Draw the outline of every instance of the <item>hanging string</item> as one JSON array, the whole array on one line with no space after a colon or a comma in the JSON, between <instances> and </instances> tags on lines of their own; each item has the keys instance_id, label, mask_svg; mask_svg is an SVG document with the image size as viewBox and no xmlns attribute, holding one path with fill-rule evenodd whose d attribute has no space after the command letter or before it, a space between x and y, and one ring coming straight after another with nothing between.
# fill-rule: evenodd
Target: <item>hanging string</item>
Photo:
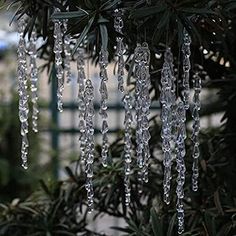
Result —
<instances>
[{"instance_id":1,"label":"hanging string","mask_svg":"<svg viewBox=\"0 0 236 236\"><path fill-rule=\"evenodd\" d=\"M192 139L193 147L193 154L192 152L193 161L192 172L193 170L192 177L192 190L197 192L198 188L198 180L199 172L198 165L200 153L199 146L199 140L200 122L199 112L201 105L200 101L201 83L201 77L200 77L198 72L196 72L193 77L193 90L194 88L193 103L192 115L193 121L193 129L191 139Z\"/></svg>"},{"instance_id":2,"label":"hanging string","mask_svg":"<svg viewBox=\"0 0 236 236\"><path fill-rule=\"evenodd\" d=\"M62 112L63 110L63 102L62 102L64 87L64 72L62 64L63 64L62 54L63 50L63 46L62 31L61 26L62 28L62 21L58 19L54 19L54 48L53 50L55 54L55 61L56 73L58 81L57 97L58 99L58 108L59 112ZM59 9L55 9L55 12L59 12L60 11Z\"/></svg>"},{"instance_id":3,"label":"hanging string","mask_svg":"<svg viewBox=\"0 0 236 236\"><path fill-rule=\"evenodd\" d=\"M31 34L29 45L28 52L30 56L30 74L31 88L31 101L33 105L32 120L32 128L34 132L38 132L38 117L39 111L37 101L38 103L38 92L37 94L38 86L38 71L36 59L37 59L37 50L36 45L37 37L36 30L34 27L33 30Z\"/></svg>"},{"instance_id":4,"label":"hanging string","mask_svg":"<svg viewBox=\"0 0 236 236\"><path fill-rule=\"evenodd\" d=\"M175 81L173 65L173 55L170 49L171 48L167 48L164 55L164 62L161 74L161 84L162 86L161 91L160 102L162 105L161 115L162 127L161 135L162 139L162 148L164 155L163 161L164 167L164 178L163 182L164 196L164 202L169 205L170 201L170 193L171 183L172 175L171 177L172 157L171 143L172 139L172 126L175 120L173 119L175 112L174 108L175 104Z\"/></svg>"},{"instance_id":5,"label":"hanging string","mask_svg":"<svg viewBox=\"0 0 236 236\"><path fill-rule=\"evenodd\" d=\"M28 167L27 163L28 149L29 145L27 136L28 132L28 119L29 109L28 105L27 82L27 69L26 50L26 46L24 37L25 21L24 17L22 17L18 20L17 24L18 22L19 41L17 53L18 59L18 65L17 74L19 86L18 90L19 94L19 117L21 124L21 132L22 140L21 151L22 167L25 169L29 168Z\"/></svg>"},{"instance_id":6,"label":"hanging string","mask_svg":"<svg viewBox=\"0 0 236 236\"><path fill-rule=\"evenodd\" d=\"M150 53L147 42L142 44L138 44L135 50L134 56L135 60L135 69L134 74L136 81L135 95L136 99L135 103L136 117L137 122L136 133L136 146L137 160L137 164L139 168L138 175L138 179L142 187L143 182L148 182L148 167L150 155L149 144L150 137L149 128L149 123L148 116L150 113L149 109L151 102L149 95L150 78L149 69L150 57Z\"/></svg>"},{"instance_id":7,"label":"hanging string","mask_svg":"<svg viewBox=\"0 0 236 236\"><path fill-rule=\"evenodd\" d=\"M117 45L116 48L116 55L118 58L118 72L117 70L118 78L118 90L123 93L124 91L124 69L125 65L124 58L124 53L125 47L123 41L123 37L119 36L117 37L116 38ZM120 9L116 9L115 11L114 26L115 30L120 34L122 34L122 30L124 26L124 23L122 18L123 14L122 10Z\"/></svg>"},{"instance_id":8,"label":"hanging string","mask_svg":"<svg viewBox=\"0 0 236 236\"><path fill-rule=\"evenodd\" d=\"M190 44L191 46L191 38L186 29L184 27L183 34L183 43L182 47L183 59L183 87L182 94L184 105L186 110L189 109L190 88L189 80L191 65L190 61L191 51Z\"/></svg>"},{"instance_id":9,"label":"hanging string","mask_svg":"<svg viewBox=\"0 0 236 236\"><path fill-rule=\"evenodd\" d=\"M101 82L99 92L100 90L101 98L101 105L99 114L101 115L102 119L102 126L101 130L102 136L102 149L101 153L102 159L102 164L105 168L108 164L108 139L107 132L108 134L108 129L107 116L108 118L107 111L107 105L108 95L107 86L106 84L108 80L107 72L108 60L108 52L106 49L102 48L101 49L99 56L100 76Z\"/></svg>"}]
</instances>

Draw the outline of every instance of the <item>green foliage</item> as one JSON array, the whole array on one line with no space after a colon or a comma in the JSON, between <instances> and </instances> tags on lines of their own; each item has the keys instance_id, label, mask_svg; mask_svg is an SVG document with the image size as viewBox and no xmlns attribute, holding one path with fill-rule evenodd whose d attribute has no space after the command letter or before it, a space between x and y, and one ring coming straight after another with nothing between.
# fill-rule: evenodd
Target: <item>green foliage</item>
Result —
<instances>
[{"instance_id":1,"label":"green foliage","mask_svg":"<svg viewBox=\"0 0 236 236\"><path fill-rule=\"evenodd\" d=\"M176 223L175 204L176 198L173 189L172 198L172 202L170 206L166 206L162 200L162 180L161 161L158 156L154 155L152 160L149 177L149 183L143 187L143 192L138 194L136 175L132 175L131 183L132 189L132 196L130 208L126 208L125 203L124 194L122 160L122 145L121 140L118 140L111 145L111 150L112 164L107 168L101 168L98 159L96 160L95 169L94 185L96 213L94 217L97 218L105 214L125 219L127 226L124 228L112 227L120 231L122 235L132 235L159 236L163 235L172 236L177 235ZM88 223L89 215L87 214L86 201L86 192L84 186L84 176L74 174L71 169L67 166L68 180L63 182L45 184L41 180L41 190L37 191L29 198L22 202L15 200L10 204L5 205L1 204L0 225L0 235L19 235L76 235L76 233L81 233L81 235L100 235L89 230ZM191 172L187 172L187 182L185 186L186 232L182 235L205 235L230 236L236 234L235 213L236 215L235 199L227 187L227 183L219 173L228 165L222 153L216 153L219 139L217 130L201 134L201 146L202 152L200 184L200 189L196 194L190 190ZM189 154L186 161L188 170L191 164L191 158ZM156 139L151 139L151 150L155 147ZM174 190L176 177L176 173L174 173L172 186ZM152 131L159 130L158 126L152 125ZM189 153L192 147L188 144L187 151ZM160 146L160 139L158 142Z\"/></svg>"}]
</instances>

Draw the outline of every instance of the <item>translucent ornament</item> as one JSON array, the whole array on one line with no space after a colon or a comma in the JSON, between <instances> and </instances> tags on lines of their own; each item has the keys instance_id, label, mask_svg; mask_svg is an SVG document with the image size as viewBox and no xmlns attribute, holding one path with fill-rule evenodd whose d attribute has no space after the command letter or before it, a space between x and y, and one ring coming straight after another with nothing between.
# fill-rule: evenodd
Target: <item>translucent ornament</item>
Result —
<instances>
[{"instance_id":1,"label":"translucent ornament","mask_svg":"<svg viewBox=\"0 0 236 236\"><path fill-rule=\"evenodd\" d=\"M108 79L107 73L108 57L108 51L102 48L99 55L100 76L101 82L99 92L100 90L101 99L100 114L102 118L102 126L101 130L102 136L102 149L101 153L102 159L102 164L105 168L108 164L108 139L107 135L108 131L107 114L107 106L108 94L107 87L106 83Z\"/></svg>"},{"instance_id":2,"label":"translucent ornament","mask_svg":"<svg viewBox=\"0 0 236 236\"><path fill-rule=\"evenodd\" d=\"M124 66L125 68L124 53L125 47L123 41L123 37L121 36L123 27L124 26L123 19L122 20L123 13L121 9L117 9L115 10L114 27L116 31L116 32L120 34L116 39L117 44L116 47L116 55L118 58L118 72L117 70L118 78L118 90L123 93L124 91Z\"/></svg>"},{"instance_id":3,"label":"translucent ornament","mask_svg":"<svg viewBox=\"0 0 236 236\"><path fill-rule=\"evenodd\" d=\"M172 161L173 157L172 156L172 152L171 143L176 134L176 115L177 117L175 106L175 102L176 98L175 93L175 78L174 74L173 55L170 49L171 48L167 48L164 55L164 62L163 67L161 73L161 89L160 102L162 105L161 113L162 129L161 133L162 141L162 148L164 155L163 163L164 165L164 178L163 182L164 198L164 202L169 205L170 202L170 192L172 175L171 174Z\"/></svg>"},{"instance_id":4,"label":"translucent ornament","mask_svg":"<svg viewBox=\"0 0 236 236\"><path fill-rule=\"evenodd\" d=\"M125 115L124 124L125 128L124 147L124 161L125 163L124 168L124 172L125 178L124 176L125 196L125 204L128 206L130 202L131 191L130 184L131 164L132 158L131 160L132 148L132 140L131 142L132 137L132 133L131 126L133 121L132 112L131 113L132 107L132 98L128 91L124 96L123 101L123 102L125 110Z\"/></svg>"},{"instance_id":5,"label":"translucent ornament","mask_svg":"<svg viewBox=\"0 0 236 236\"><path fill-rule=\"evenodd\" d=\"M85 123L86 121L85 139L86 143L85 148L85 170L87 178L86 182L86 186L88 202L88 210L89 212L93 211L94 198L93 185L92 179L93 177L93 166L95 149L94 136L94 126L93 119L95 114L93 102L94 98L94 90L91 79L87 79L85 83L85 92L84 94L86 111L85 109Z\"/></svg>"},{"instance_id":6,"label":"translucent ornament","mask_svg":"<svg viewBox=\"0 0 236 236\"><path fill-rule=\"evenodd\" d=\"M37 51L36 47L37 35L34 27L33 30L31 34L28 50L28 52L30 56L30 69L31 95L31 100L33 105L32 120L32 128L34 132L38 132L38 116L39 112L38 105L38 92L37 94L38 86L38 74L37 61L36 63L37 57Z\"/></svg>"},{"instance_id":7,"label":"translucent ornament","mask_svg":"<svg viewBox=\"0 0 236 236\"><path fill-rule=\"evenodd\" d=\"M186 128L185 124L186 118L186 112L184 104L184 102L180 101L178 101L176 107L176 119L177 117L176 126L176 134L175 138L176 146L176 169L178 173L177 180L176 195L177 193L177 202L176 206L177 210L178 230L178 234L182 234L184 230L184 208L183 204L184 192L185 174L186 170L185 163L185 156L186 152L185 150Z\"/></svg>"},{"instance_id":8,"label":"translucent ornament","mask_svg":"<svg viewBox=\"0 0 236 236\"><path fill-rule=\"evenodd\" d=\"M192 134L191 138L193 143L193 150L192 154L193 160L192 172L193 170L192 177L192 190L197 192L198 188L198 182L199 170L198 165L200 153L199 144L199 139L198 139L200 128L200 120L199 113L201 105L200 101L201 83L201 78L198 73L195 73L193 77L193 87L194 91L193 100L193 106L192 110L193 126Z\"/></svg>"},{"instance_id":9,"label":"translucent ornament","mask_svg":"<svg viewBox=\"0 0 236 236\"><path fill-rule=\"evenodd\" d=\"M80 141L81 159L85 164L86 182L85 187L87 191L88 211L91 212L93 211L94 200L93 183L92 179L93 177L93 165L95 149L94 136L94 124L93 119L95 114L93 102L94 100L94 90L92 82L89 78L86 79L84 68L85 65L84 60L84 50L80 48L77 51L77 61L78 79L77 81L79 86L78 97L79 122L80 137Z\"/></svg>"},{"instance_id":10,"label":"translucent ornament","mask_svg":"<svg viewBox=\"0 0 236 236\"><path fill-rule=\"evenodd\" d=\"M25 18L21 17L18 21L19 42L17 52L18 62L17 75L18 79L19 105L19 117L21 124L21 132L22 140L21 151L22 167L25 169L29 168L28 167L27 163L28 149L29 145L27 136L28 132L28 119L29 109L28 105L27 80L27 69L26 50L26 46L24 36L24 30L26 25Z\"/></svg>"},{"instance_id":11,"label":"translucent ornament","mask_svg":"<svg viewBox=\"0 0 236 236\"><path fill-rule=\"evenodd\" d=\"M71 36L67 33L67 29L68 19L64 19L63 22L63 26L64 44L64 52L65 56L64 61L64 72L65 78L68 84L70 82L72 77L70 63L72 57L71 54L70 41L71 43Z\"/></svg>"},{"instance_id":12,"label":"translucent ornament","mask_svg":"<svg viewBox=\"0 0 236 236\"><path fill-rule=\"evenodd\" d=\"M150 154L149 147L149 143L150 137L148 121L148 116L150 113L149 108L151 104L151 100L149 96L150 78L149 69L150 57L150 53L147 42L142 44L138 44L135 50L134 55L135 64L134 75L136 80L135 95L136 125L136 144L137 164L139 168L138 175L138 180L141 184L141 186L143 182L148 182L148 170Z\"/></svg>"},{"instance_id":13,"label":"translucent ornament","mask_svg":"<svg viewBox=\"0 0 236 236\"><path fill-rule=\"evenodd\" d=\"M63 61L62 57L63 49L62 27L62 21L58 19L55 19L53 20L54 24L54 49L53 49L55 56L55 63L56 73L58 84L57 92L58 104L57 103L59 112L62 112L63 110L63 105L62 98L63 100L64 82L64 76ZM57 9L56 8L55 12L59 12L61 10Z\"/></svg>"},{"instance_id":14,"label":"translucent ornament","mask_svg":"<svg viewBox=\"0 0 236 236\"><path fill-rule=\"evenodd\" d=\"M86 123L85 119L86 117L86 113L85 94L85 80L86 80L84 68L85 65L84 60L84 50L80 48L78 48L77 53L77 65L78 77L77 82L79 87L78 92L78 101L79 119L80 143L81 157L82 161L85 161L86 137Z\"/></svg>"},{"instance_id":15,"label":"translucent ornament","mask_svg":"<svg viewBox=\"0 0 236 236\"><path fill-rule=\"evenodd\" d=\"M184 27L183 34L183 43L182 47L183 61L183 89L182 94L184 105L186 110L189 109L189 105L190 91L189 77L191 66L190 60L191 52L191 47L190 49L191 42L191 38L186 29Z\"/></svg>"}]
</instances>

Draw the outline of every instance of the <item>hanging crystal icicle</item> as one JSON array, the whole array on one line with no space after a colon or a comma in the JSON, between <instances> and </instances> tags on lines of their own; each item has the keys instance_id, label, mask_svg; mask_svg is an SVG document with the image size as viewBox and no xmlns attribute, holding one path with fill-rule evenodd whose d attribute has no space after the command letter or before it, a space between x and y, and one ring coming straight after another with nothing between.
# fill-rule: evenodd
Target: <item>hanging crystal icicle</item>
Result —
<instances>
[{"instance_id":1,"label":"hanging crystal icicle","mask_svg":"<svg viewBox=\"0 0 236 236\"><path fill-rule=\"evenodd\" d=\"M85 67L84 58L84 52L83 50L79 48L77 51L77 62L78 78L77 82L79 86L78 95L78 99L79 119L79 123L80 139L79 137L80 143L81 157L82 161L85 161L86 140L86 123L85 119L86 115L85 96L85 76L84 65Z\"/></svg>"},{"instance_id":2,"label":"hanging crystal icicle","mask_svg":"<svg viewBox=\"0 0 236 236\"><path fill-rule=\"evenodd\" d=\"M108 132L108 128L107 117L108 117L107 112L107 106L108 94L106 82L108 81L107 71L108 59L108 51L102 48L99 55L100 76L101 82L99 92L100 90L101 97L101 101L100 114L102 118L102 126L101 130L102 136L102 150L101 154L102 158L102 163L105 168L108 164L108 138L107 134Z\"/></svg>"},{"instance_id":3,"label":"hanging crystal icicle","mask_svg":"<svg viewBox=\"0 0 236 236\"><path fill-rule=\"evenodd\" d=\"M130 191L131 193L130 184L131 164L132 158L131 160L132 148L132 143L131 139L132 137L132 133L131 126L133 121L132 112L132 98L129 93L130 92L127 92L124 97L123 100L125 111L125 116L124 123L125 127L124 154L125 163L124 170L125 178L124 176L125 194L125 204L128 206L130 202L130 195L131 197Z\"/></svg>"},{"instance_id":4,"label":"hanging crystal icicle","mask_svg":"<svg viewBox=\"0 0 236 236\"><path fill-rule=\"evenodd\" d=\"M86 109L85 114L86 130L85 132L86 136L85 141L86 139L86 143L85 156L86 154L85 163L85 170L87 178L86 181L86 186L88 202L88 211L91 212L93 211L94 200L93 181L92 182L93 174L93 170L94 154L95 150L94 135L94 127L93 118L95 114L94 105L93 106L94 94L94 90L91 79L87 79L85 85L85 105Z\"/></svg>"},{"instance_id":5,"label":"hanging crystal icicle","mask_svg":"<svg viewBox=\"0 0 236 236\"><path fill-rule=\"evenodd\" d=\"M117 46L116 47L116 54L118 58L118 90L123 93L124 91L124 65L125 67L124 58L124 51L125 49L123 41L123 37L119 36L120 37L116 37ZM122 34L122 30L124 25L122 17L123 13L121 9L116 9L115 12L114 27L117 33Z\"/></svg>"},{"instance_id":6,"label":"hanging crystal icicle","mask_svg":"<svg viewBox=\"0 0 236 236\"><path fill-rule=\"evenodd\" d=\"M17 52L18 54L18 65L17 74L19 86L19 117L21 124L21 131L22 141L21 152L22 166L25 170L26 169L28 168L27 161L28 149L29 145L27 136L28 132L28 117L29 109L28 104L27 83L27 71L26 50L26 46L24 38L25 20L23 17L18 20L18 30L20 38L19 39L19 43Z\"/></svg>"},{"instance_id":7,"label":"hanging crystal icicle","mask_svg":"<svg viewBox=\"0 0 236 236\"><path fill-rule=\"evenodd\" d=\"M191 54L191 47L190 49L191 42L191 38L185 28L184 27L183 36L183 43L182 47L183 59L183 89L182 93L184 105L186 110L189 109L190 88L189 79L189 72L191 68L190 58Z\"/></svg>"},{"instance_id":8,"label":"hanging crystal icicle","mask_svg":"<svg viewBox=\"0 0 236 236\"><path fill-rule=\"evenodd\" d=\"M148 182L148 168L150 155L149 144L150 137L149 128L149 121L148 116L150 112L149 109L151 102L149 95L150 77L149 71L150 53L147 42L142 44L143 45L138 44L135 50L134 56L135 58L135 68L134 75L136 79L135 97L136 97L135 105L137 125L136 130L136 146L137 160L137 164L139 168L138 175L138 180L141 184L141 186L143 182Z\"/></svg>"},{"instance_id":9,"label":"hanging crystal icicle","mask_svg":"<svg viewBox=\"0 0 236 236\"><path fill-rule=\"evenodd\" d=\"M78 98L79 120L80 140L80 144L82 160L86 163L85 164L86 182L85 187L87 191L88 207L88 211L91 212L93 211L93 204L94 200L93 199L94 195L92 177L93 179L93 165L95 148L94 137L94 126L93 119L95 112L93 103L94 97L94 90L92 82L89 78L86 79L84 68L85 65L84 60L84 50L78 48L77 53L77 58L78 80L79 87Z\"/></svg>"},{"instance_id":10,"label":"hanging crystal icicle","mask_svg":"<svg viewBox=\"0 0 236 236\"><path fill-rule=\"evenodd\" d=\"M33 105L32 124L32 128L34 132L38 132L38 115L39 111L37 102L38 100L38 92L37 94L38 86L38 71L36 59L37 59L37 49L36 47L37 35L34 27L33 29L29 44L28 52L30 56L30 71L31 91L31 100Z\"/></svg>"},{"instance_id":11,"label":"hanging crystal icicle","mask_svg":"<svg viewBox=\"0 0 236 236\"><path fill-rule=\"evenodd\" d=\"M170 201L170 193L171 181L172 153L171 147L172 135L173 123L175 115L174 111L175 101L175 81L173 65L173 56L170 48L167 48L164 57L164 62L161 74L161 85L162 85L160 101L162 105L161 115L162 127L161 138L162 136L162 149L164 154L164 158L163 162L164 166L164 178L163 182L164 196L164 202L169 205Z\"/></svg>"},{"instance_id":12,"label":"hanging crystal icicle","mask_svg":"<svg viewBox=\"0 0 236 236\"><path fill-rule=\"evenodd\" d=\"M65 56L64 61L64 70L65 78L68 84L71 80L71 76L72 77L70 64L71 58L71 53L70 44L71 38L69 34L67 34L67 31L68 19L64 19L66 20L63 20L63 27L64 43L64 52Z\"/></svg>"},{"instance_id":13,"label":"hanging crystal icicle","mask_svg":"<svg viewBox=\"0 0 236 236\"><path fill-rule=\"evenodd\" d=\"M61 113L63 110L63 102L62 102L64 87L64 72L62 64L63 64L62 54L63 50L63 46L62 31L61 26L62 28L62 21L57 19L54 19L54 45L55 61L56 73L58 81L57 95L58 101L58 109ZM57 9L54 11L57 12L61 10Z\"/></svg>"},{"instance_id":14,"label":"hanging crystal icicle","mask_svg":"<svg viewBox=\"0 0 236 236\"><path fill-rule=\"evenodd\" d=\"M179 234L182 234L184 230L184 208L183 204L184 192L185 174L186 170L184 157L185 157L186 152L185 148L186 130L185 122L186 120L186 112L184 104L181 100L180 102L177 103L176 111L177 117L176 115L177 121L177 128L176 133L177 131L176 140L176 169L178 173L177 180L176 195L177 193L177 203L176 205L177 209L178 231Z\"/></svg>"},{"instance_id":15,"label":"hanging crystal icicle","mask_svg":"<svg viewBox=\"0 0 236 236\"><path fill-rule=\"evenodd\" d=\"M201 104L200 102L201 82L201 78L198 73L195 73L193 77L193 90L194 88L193 103L192 115L193 121L193 129L191 138L193 143L193 154L192 152L193 161L192 172L193 170L192 177L192 189L193 191L197 191L198 189L198 178L199 174L198 163L200 154L199 145L199 141L198 137L200 129L200 121L199 112Z\"/></svg>"}]
</instances>

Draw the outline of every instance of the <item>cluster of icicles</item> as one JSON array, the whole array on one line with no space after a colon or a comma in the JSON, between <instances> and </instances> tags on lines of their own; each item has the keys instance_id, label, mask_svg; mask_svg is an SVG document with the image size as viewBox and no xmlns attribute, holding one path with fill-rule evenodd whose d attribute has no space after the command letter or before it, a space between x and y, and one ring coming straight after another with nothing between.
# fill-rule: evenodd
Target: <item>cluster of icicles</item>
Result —
<instances>
[{"instance_id":1,"label":"cluster of icicles","mask_svg":"<svg viewBox=\"0 0 236 236\"><path fill-rule=\"evenodd\" d=\"M185 123L186 119L186 112L190 107L190 73L191 65L190 60L191 52L190 48L191 42L190 36L185 29L183 32L183 38L182 53L183 63L182 99L176 95L176 80L174 72L173 55L170 48L167 48L164 54L164 62L161 74L161 91L160 102L162 105L161 115L162 127L161 138L162 136L162 148L164 155L163 161L164 167L164 178L163 182L164 200L166 204L170 204L170 194L172 174L171 173L172 163L174 159L176 160L177 182L176 190L177 200L176 206L177 210L178 232L181 235L184 231L184 207L183 202L184 194L185 172L186 172L185 161L186 149L185 151L186 127ZM193 90L194 92L192 104L193 104L192 108L193 128L191 139L193 144L193 150L192 154L193 158L192 177L192 187L193 191L197 191L198 187L198 159L200 155L198 135L199 135L200 125L199 111L200 109L200 100L199 96L201 91L201 79L198 73L195 73L193 77Z\"/></svg>"},{"instance_id":2,"label":"cluster of icicles","mask_svg":"<svg viewBox=\"0 0 236 236\"><path fill-rule=\"evenodd\" d=\"M161 74L161 91L160 102L162 106L161 114L162 128L161 132L164 170L163 190L165 203L170 204L170 195L173 160L176 160L177 182L176 192L177 196L177 209L178 233L181 234L184 230L184 208L183 203L186 166L185 168L186 111L190 108L190 72L191 66L190 59L191 53L190 49L191 38L185 29L182 48L183 68L182 99L176 93L176 80L174 70L174 61L171 49L167 48L164 54L164 62ZM114 29L119 35L116 39L116 52L118 68L117 72L118 84L118 91L124 95L122 100L125 112L124 125L124 172L125 202L128 207L131 200L131 191L130 180L132 156L132 131L134 119L136 128L136 157L138 172L139 191L141 192L143 184L148 182L148 169L150 154L149 141L151 137L149 130L149 117L151 101L149 96L150 80L149 68L150 58L150 52L147 43L138 44L134 52L134 76L136 83L134 96L124 84L124 61L125 47L122 35L123 25L122 10L116 10L114 16ZM38 132L37 123L38 118L37 93L38 71L36 61L37 55L36 44L37 36L34 28L27 46L24 37L24 31L26 23L25 17L18 21L19 26L18 67L19 97L19 116L21 124L22 146L21 153L22 165L26 170L29 143L27 138L29 109L28 78L30 78L31 100L33 109L32 114L32 128L34 132ZM90 77L86 78L84 52L83 48L78 48L76 54L78 77L78 101L80 141L81 159L85 165L86 182L85 187L87 191L88 207L90 213L94 206L93 175L93 165L95 153L94 130L93 118L95 114L94 103L94 88ZM70 44L71 37L67 33L67 20L54 19L54 43L55 65L58 84L57 96L58 100L58 111L63 112L63 99L64 81L71 82L70 62L72 58ZM108 50L102 47L99 56L100 78L100 89L101 100L99 113L102 120L101 129L102 139L101 162L105 168L108 164L108 153L109 149L108 136L108 95L107 82ZM200 128L200 121L199 114L200 106L201 78L196 72L193 77L193 88L194 92L192 106L193 130L191 138L193 145L192 189L197 192L198 186L198 159L200 154L198 137ZM27 55L29 55L29 71L27 64ZM134 107L135 117L131 114Z\"/></svg>"}]
</instances>

